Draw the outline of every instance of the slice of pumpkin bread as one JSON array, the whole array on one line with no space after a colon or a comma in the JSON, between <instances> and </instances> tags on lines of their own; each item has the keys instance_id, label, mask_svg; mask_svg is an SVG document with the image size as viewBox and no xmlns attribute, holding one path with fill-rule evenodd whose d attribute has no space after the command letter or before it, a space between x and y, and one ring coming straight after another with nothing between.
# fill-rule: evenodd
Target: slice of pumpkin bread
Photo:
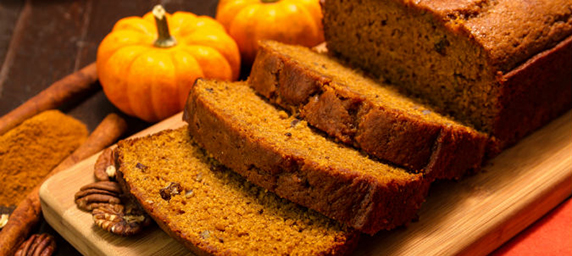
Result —
<instances>
[{"instance_id":1,"label":"slice of pumpkin bread","mask_svg":"<svg viewBox=\"0 0 572 256\"><path fill-rule=\"evenodd\" d=\"M195 144L184 127L177 130L164 131L154 135L120 142L115 152L119 180L125 191L129 192L155 220L163 230L197 254L222 255L342 255L352 250L355 246L360 234L314 211L298 206L260 188L247 181L239 175L225 168L209 157Z\"/></svg>"},{"instance_id":2,"label":"slice of pumpkin bread","mask_svg":"<svg viewBox=\"0 0 572 256\"><path fill-rule=\"evenodd\" d=\"M315 52L305 47L289 45L271 41L261 43L249 80L250 85L258 92L280 106L291 109L310 124L343 142L353 145L378 158L415 171L420 171L428 174L427 178L459 178L469 171L479 171L484 156L487 139L486 135L436 113L429 107L402 95L393 88L368 78L362 72L350 68L330 56Z\"/></svg>"},{"instance_id":3,"label":"slice of pumpkin bread","mask_svg":"<svg viewBox=\"0 0 572 256\"><path fill-rule=\"evenodd\" d=\"M190 93L185 111L184 118L189 124L189 131L199 144L223 164L244 176L252 182L296 203L310 208L368 234L374 234L381 229L390 229L407 223L416 217L417 210L425 199L430 182L420 174L413 174L401 169L377 162L351 148L334 142L310 129L305 121L301 121L276 108L257 95L245 82L235 83L201 80L197 80Z\"/></svg>"}]
</instances>

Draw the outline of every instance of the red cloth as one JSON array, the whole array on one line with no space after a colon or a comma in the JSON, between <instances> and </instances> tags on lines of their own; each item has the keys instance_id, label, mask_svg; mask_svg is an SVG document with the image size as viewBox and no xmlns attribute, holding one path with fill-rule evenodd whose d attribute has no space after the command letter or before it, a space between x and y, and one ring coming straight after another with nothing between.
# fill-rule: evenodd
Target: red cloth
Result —
<instances>
[{"instance_id":1,"label":"red cloth","mask_svg":"<svg viewBox=\"0 0 572 256\"><path fill-rule=\"evenodd\" d=\"M504 256L551 255L572 255L572 201L569 197L568 199L552 210L536 222L503 245L492 254L494 256Z\"/></svg>"}]
</instances>

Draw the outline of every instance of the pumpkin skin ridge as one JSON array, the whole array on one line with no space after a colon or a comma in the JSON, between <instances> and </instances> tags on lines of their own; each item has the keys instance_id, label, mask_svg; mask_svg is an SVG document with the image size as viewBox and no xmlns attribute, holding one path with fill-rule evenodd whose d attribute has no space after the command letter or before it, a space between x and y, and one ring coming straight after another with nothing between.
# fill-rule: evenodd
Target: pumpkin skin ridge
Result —
<instances>
[{"instance_id":1,"label":"pumpkin skin ridge","mask_svg":"<svg viewBox=\"0 0 572 256\"><path fill-rule=\"evenodd\" d=\"M180 50L178 50L179 44L164 51L156 48L153 52L153 56L159 56L163 57L163 61L156 62L153 66L158 66L159 62L164 62L164 65L168 65L168 68L161 69L161 72L154 72L155 75L153 79L154 81L150 89L151 103L152 101L151 107L156 118L163 116L171 116L177 112L173 109L177 109L180 105L178 101L179 96L178 94L179 90L176 77L175 70L176 67L171 53ZM168 100L161 100L166 99Z\"/></svg>"},{"instance_id":2,"label":"pumpkin skin ridge","mask_svg":"<svg viewBox=\"0 0 572 256\"><path fill-rule=\"evenodd\" d=\"M133 113L135 113L132 101L131 100L129 97L129 82L130 81L126 80L124 86L125 87L124 90L125 95L127 95L127 100L126 102L129 107ZM143 51L133 56L127 68L126 69L126 74L130 74L133 67L133 65L137 59L141 57L141 56L147 52ZM142 46L144 48L150 48L146 45L139 45Z\"/></svg>"},{"instance_id":3,"label":"pumpkin skin ridge","mask_svg":"<svg viewBox=\"0 0 572 256\"><path fill-rule=\"evenodd\" d=\"M114 47L113 50L102 49L102 47L98 47L97 56L98 61L95 63L104 63L117 51L122 48L135 45L142 46L146 45L149 39L149 37L137 32L133 31L120 31L118 32L137 35L137 40L131 40L127 41L127 40L116 39L117 35L115 33L107 35L102 41L102 44L110 44L108 43L120 44L120 46ZM114 41L110 42L108 41L115 39ZM101 56L105 53L106 56Z\"/></svg>"},{"instance_id":4,"label":"pumpkin skin ridge","mask_svg":"<svg viewBox=\"0 0 572 256\"><path fill-rule=\"evenodd\" d=\"M224 57L224 60L230 68L232 72L230 79L223 79L226 80L237 80L240 74L240 67L241 63L240 54L233 56L232 52L240 53L238 46L232 37L226 33L224 26L222 25L212 17L201 15L196 15L191 13L179 12L175 12L167 17L169 23L175 15L179 16L189 14L193 15L193 20L192 24L194 29L189 33L189 30L183 31L187 33L181 33L181 28L171 31L172 35L179 44L190 46L195 45L200 46L209 47ZM187 40L187 38L207 38L212 36L217 39L204 43L195 41ZM225 45L225 47L213 47L212 44L217 45ZM192 22L187 21L182 23L182 25L187 25ZM199 32L203 32L202 37L198 37ZM196 26L199 23L205 23L205 25ZM228 47L232 48L231 50L227 51ZM227 44L233 44L230 46Z\"/></svg>"},{"instance_id":5,"label":"pumpkin skin ridge","mask_svg":"<svg viewBox=\"0 0 572 256\"><path fill-rule=\"evenodd\" d=\"M99 47L102 53L98 55L97 66L106 68L98 68L98 75L105 77L102 81L102 86L107 97L119 110L148 122L154 122L168 117L183 109L186 102L187 95L195 80L200 77L229 80L236 80L240 73L240 55L238 47L232 38L226 32L223 26L214 19L207 16L200 16L186 12L176 12L172 14L166 13L166 20L171 23L169 27L172 36L177 40L178 44L169 48L159 48L154 45L157 35L154 17L148 13L142 17L133 16L124 18L117 22L106 38L118 33L117 38L124 34L131 38L123 41L119 40L103 40ZM189 51L188 47L201 47L208 50L204 51L202 56L195 56L196 49ZM206 35L213 38L193 39L195 33L202 30L210 33L201 32L199 36ZM130 47L144 47L147 51L137 48L136 53L128 54ZM194 40L208 42L203 44L189 42ZM100 69L109 74L100 75ZM120 55L116 56L123 48L127 48ZM127 60L116 60L121 57L131 59ZM190 27L186 24L190 24L197 27ZM198 61L202 58L209 61ZM158 64L164 67L153 67ZM163 92L168 89L171 93ZM183 36L180 32L188 34ZM177 110L171 113L171 109Z\"/></svg>"},{"instance_id":6,"label":"pumpkin skin ridge","mask_svg":"<svg viewBox=\"0 0 572 256\"><path fill-rule=\"evenodd\" d=\"M186 49L190 51L191 47L198 47L208 49L212 52L211 54L215 55L219 54L218 55L215 59L219 60L224 67L225 70L228 70L224 76L215 75L215 76L211 75L207 76L205 74L205 78L213 79L230 80L236 80L234 72L231 64L229 60L224 57L224 55L219 52L216 48L206 45L201 45L197 44L190 47L186 47Z\"/></svg>"},{"instance_id":7,"label":"pumpkin skin ridge","mask_svg":"<svg viewBox=\"0 0 572 256\"><path fill-rule=\"evenodd\" d=\"M124 73L129 73L134 62L136 58L137 58L141 55L147 50L145 45L128 45L130 46L123 47L117 50L107 58L103 64L105 67L102 72L111 65L115 63L109 63L114 55L121 51L127 51L131 48L141 48L141 51L134 55L125 66ZM112 97L108 96L108 99L119 109L129 115L135 115L132 105L127 96L125 100L121 101L113 96ZM118 94L127 95L127 82L123 80L123 86L116 86L118 85L104 87L103 89L105 94L108 95L108 92L105 90L110 90L114 88L120 87L124 89ZM118 92L113 92L109 94L114 95ZM101 81L102 75L98 75Z\"/></svg>"},{"instance_id":8,"label":"pumpkin skin ridge","mask_svg":"<svg viewBox=\"0 0 572 256\"><path fill-rule=\"evenodd\" d=\"M308 38L314 38L319 36L319 26L316 24L314 19L309 18L311 14L306 7L301 6L300 7L301 3L293 1L283 0L279 2L280 4L280 8L288 9L289 6L295 8L295 12L302 12L306 15L301 15L305 18L305 22L309 24L308 28L301 30L299 35L302 35L302 39L308 37L309 32L313 35ZM307 44L311 44L315 45L324 40L317 39ZM287 42L291 44L294 43L294 40ZM299 18L294 20L299 21ZM291 15L295 15L292 12ZM274 16L277 17L279 16Z\"/></svg>"},{"instance_id":9,"label":"pumpkin skin ridge","mask_svg":"<svg viewBox=\"0 0 572 256\"><path fill-rule=\"evenodd\" d=\"M252 1L244 0L246 1L230 1L220 0L217 7L216 18L225 28L229 33L229 28L231 24L232 24L238 13L241 10L246 6L254 4L261 1L260 0ZM225 17L229 16L232 18L228 19ZM234 14L236 15L229 15Z\"/></svg>"},{"instance_id":10,"label":"pumpkin skin ridge","mask_svg":"<svg viewBox=\"0 0 572 256\"><path fill-rule=\"evenodd\" d=\"M259 0L253 1L227 0L229 1L219 1L216 18L226 28L228 33L237 43L241 52L241 58L244 63L252 64L258 48L258 40L273 40L290 44L295 44L312 47L324 41L321 7L319 1L297 0L281 0L271 3L263 3ZM281 13L288 12L288 8L292 9L294 5L295 11L286 15L281 15ZM267 16L275 16L274 21ZM278 25L268 25L275 22ZM302 27L305 29L299 29L296 27Z\"/></svg>"},{"instance_id":11,"label":"pumpkin skin ridge","mask_svg":"<svg viewBox=\"0 0 572 256\"><path fill-rule=\"evenodd\" d=\"M312 38L317 38L313 42L308 44L316 45L324 41L323 37L320 38L320 27L317 23L316 24L314 19L308 17L312 17L311 13L310 12L307 8L298 6L301 4L297 3L291 3L291 1L284 1L284 5L290 5L295 7L296 11L305 13L306 14L302 16L309 19L305 20L310 24L311 24L307 30L311 31L312 36L309 37ZM302 33L303 35L307 36L303 31Z\"/></svg>"},{"instance_id":12,"label":"pumpkin skin ridge","mask_svg":"<svg viewBox=\"0 0 572 256\"><path fill-rule=\"evenodd\" d=\"M239 47L231 36L221 33L212 33L212 31L206 28L199 28L194 31L186 36L182 37L181 41L185 44L189 46L193 46L193 45L209 47L216 51L223 56L225 60L228 64L231 69L232 73L231 80L237 80L240 74L241 57L239 53ZM205 43L205 39L201 40L185 40L185 38L198 38L206 38L208 39ZM217 46L219 45L224 45L224 48ZM201 37L196 36L201 34ZM239 54L232 54L237 53Z\"/></svg>"},{"instance_id":13,"label":"pumpkin skin ridge","mask_svg":"<svg viewBox=\"0 0 572 256\"><path fill-rule=\"evenodd\" d=\"M190 55L194 57L200 64L200 62L194 54L191 48L201 48L210 49L210 54L214 55L218 54L218 55L215 59L221 61L224 66L224 69L229 71L228 72L224 72L225 74L224 76L212 75L207 75L211 73L210 70L207 74L207 70L203 70L203 77L209 79L232 80L233 80L234 76L231 65L230 64L227 59L214 48L209 46L201 45L195 44L197 45L187 45L187 47L182 48L182 51L184 51ZM213 72L216 73L221 73L219 72ZM206 60L209 61L213 61L211 60ZM211 64L213 63L208 63Z\"/></svg>"},{"instance_id":14,"label":"pumpkin skin ridge","mask_svg":"<svg viewBox=\"0 0 572 256\"><path fill-rule=\"evenodd\" d=\"M111 31L111 33L124 30L136 32L149 36L154 37L156 37L157 33L157 31L154 23L149 22L149 21L136 16L132 16L130 17L124 18L119 20L113 27ZM132 23L136 23L143 24L143 26L147 29L139 29L138 27L130 25Z\"/></svg>"},{"instance_id":15,"label":"pumpkin skin ridge","mask_svg":"<svg viewBox=\"0 0 572 256\"><path fill-rule=\"evenodd\" d=\"M229 28L229 33L235 40L239 46L241 50L241 58L249 63L253 62L252 56L254 51L251 44L248 43L248 41L243 41L242 37L235 36L242 31L245 33L244 38L252 38L256 37L256 33L257 23L253 17L256 13L259 6L255 6L249 6L245 7L236 14L232 20L231 24ZM244 31L242 27L234 24L242 24L236 21L241 19L246 20L243 26L247 27L254 28L252 31L248 30ZM241 45L243 45L241 49Z\"/></svg>"},{"instance_id":16,"label":"pumpkin skin ridge","mask_svg":"<svg viewBox=\"0 0 572 256\"><path fill-rule=\"evenodd\" d=\"M196 30L207 28L214 30L221 31L225 31L225 27L213 18L209 16L196 16L192 23L188 21L183 24L187 26L184 30L179 29L179 35L180 34L184 36L190 34ZM191 27L192 29L193 30L188 30L187 27ZM181 31L186 32L184 33L180 32Z\"/></svg>"},{"instance_id":17,"label":"pumpkin skin ridge","mask_svg":"<svg viewBox=\"0 0 572 256\"><path fill-rule=\"evenodd\" d=\"M182 47L178 52L172 51L170 53L174 64L175 62L175 69L174 69L178 91L179 99L178 97L180 108L183 109L187 100L188 95L191 89L195 82L197 78L205 77L201 66L196 59L196 58L184 50ZM188 66L195 66L199 68L189 68L183 69L179 63L178 65L177 58L181 57L184 53L189 56L189 62L194 62ZM199 74L192 74L193 71ZM193 81L183 81L185 80L192 80ZM185 79L181 79L182 76ZM188 77L192 77L191 79ZM191 70L187 71L184 70Z\"/></svg>"},{"instance_id":18,"label":"pumpkin skin ridge","mask_svg":"<svg viewBox=\"0 0 572 256\"><path fill-rule=\"evenodd\" d=\"M156 52L156 54L167 54L168 51L170 55L176 54L178 51L182 51L190 56L197 62L196 56L193 55L191 51L187 50L188 47L197 46L211 49L215 54L219 54L220 58L216 58L225 63L226 68L230 74L226 77L209 76L205 76L201 65L199 65L201 73L203 73L202 77L206 78L215 79L230 80L232 76L232 71L227 59L214 48L209 46L196 44L191 45L183 44L179 44L170 48L166 49L160 49L153 46L132 44L119 49L113 52L107 60L111 59L112 56L119 50L130 47L142 47L147 48L152 51ZM134 113L133 106L133 102L138 100L129 98L125 103L120 105L127 105L126 108L120 108L121 110L126 112L127 114ZM145 111L148 112L153 113L153 115L146 115L142 118L144 121L151 122L155 121L158 117L156 113L159 111L153 108L153 111ZM129 64L126 72L131 74L131 67L136 59L140 58L146 52L140 52L138 55L134 56ZM125 87L129 87L129 83L128 81ZM125 95L130 95L130 93L124 92ZM152 97L150 101L154 101Z\"/></svg>"},{"instance_id":19,"label":"pumpkin skin ridge","mask_svg":"<svg viewBox=\"0 0 572 256\"><path fill-rule=\"evenodd\" d=\"M141 73L136 71L140 69L144 71L146 66L151 66L147 63L151 61L155 62L153 56L153 51L142 52L141 55L133 59L132 65L127 73L126 79L127 83L126 85L128 101L133 105L134 112L138 113L138 117L147 122L155 122L157 118L153 105L152 107L154 101L152 97L152 83L155 79L154 75L157 69L153 69L153 72L149 72L143 80L141 77ZM135 104L138 102L147 102L150 104Z\"/></svg>"},{"instance_id":20,"label":"pumpkin skin ridge","mask_svg":"<svg viewBox=\"0 0 572 256\"><path fill-rule=\"evenodd\" d=\"M320 43L324 41L324 35L322 31L323 31L323 25L322 21L323 17L321 9L322 9L320 4L314 5L313 4L312 0L295 0L297 1L289 0L284 0L290 2L295 2L304 6L305 7L304 9L308 12L310 16L314 18L314 24L316 24L318 33L318 37L317 41L320 41L317 43Z\"/></svg>"},{"instance_id":21,"label":"pumpkin skin ridge","mask_svg":"<svg viewBox=\"0 0 572 256\"><path fill-rule=\"evenodd\" d=\"M188 12L184 12L178 11L172 14L171 13L170 19L168 19L169 25L170 23L170 28L174 28L170 32L174 35L176 34L181 35L180 31L184 31L184 29L192 28L192 26L188 26L188 23L190 23L187 19L195 20L198 19L198 15Z\"/></svg>"}]
</instances>

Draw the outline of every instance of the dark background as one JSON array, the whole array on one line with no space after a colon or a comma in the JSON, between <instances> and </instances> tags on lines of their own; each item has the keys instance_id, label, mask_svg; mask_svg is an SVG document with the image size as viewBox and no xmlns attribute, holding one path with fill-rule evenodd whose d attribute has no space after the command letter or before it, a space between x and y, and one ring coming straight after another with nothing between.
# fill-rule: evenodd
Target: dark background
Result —
<instances>
[{"instance_id":1,"label":"dark background","mask_svg":"<svg viewBox=\"0 0 572 256\"><path fill-rule=\"evenodd\" d=\"M121 18L135 15L140 16L149 11L157 4L162 4L168 12L181 11L189 11L199 15L215 16L217 0L165 0L161 1L139 0L0 0L0 116L4 115L58 80L95 61L98 44L111 29L115 22ZM121 114L106 98L102 91L98 89L63 106L59 109L84 122L91 132L109 112ZM80 255L72 246L62 239L47 223L42 222L39 229L33 233L46 232L57 238L58 249L55 255ZM151 125L133 118L122 115L129 123L129 128L124 138Z\"/></svg>"},{"instance_id":2,"label":"dark background","mask_svg":"<svg viewBox=\"0 0 572 256\"><path fill-rule=\"evenodd\" d=\"M218 0L167 0L163 1L131 0L0 0L0 116L6 114L56 81L95 61L98 44L112 28L116 21L127 16L141 16L152 9L157 4L162 4L168 12L189 11L199 15L208 15L214 17ZM60 110L84 122L91 132L108 113L120 113L106 98L102 90L98 89L61 107ZM81 255L47 224L43 222L37 232L48 232L57 238L58 249L55 255ZM128 136L151 125L133 118L122 115L129 123L128 133L123 136Z\"/></svg>"},{"instance_id":3,"label":"dark background","mask_svg":"<svg viewBox=\"0 0 572 256\"><path fill-rule=\"evenodd\" d=\"M218 1L210 0L169 0L161 1L139 0L63 0L56 1L40 0L0 0L0 116L9 112L56 81L95 61L97 48L104 36L109 33L116 21L124 17L136 15L141 16L152 9L155 4L162 4L169 13L181 10L214 17ZM102 91L98 90L59 109L88 124L87 125L91 132L108 113L119 111L109 103ZM148 125L139 121L137 129Z\"/></svg>"}]
</instances>

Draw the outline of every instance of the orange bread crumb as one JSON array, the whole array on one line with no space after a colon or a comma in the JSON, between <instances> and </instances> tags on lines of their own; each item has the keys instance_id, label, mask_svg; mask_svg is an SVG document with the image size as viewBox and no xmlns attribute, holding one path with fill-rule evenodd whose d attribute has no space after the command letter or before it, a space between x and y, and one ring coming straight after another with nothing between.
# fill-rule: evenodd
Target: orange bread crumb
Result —
<instances>
[{"instance_id":1,"label":"orange bread crumb","mask_svg":"<svg viewBox=\"0 0 572 256\"><path fill-rule=\"evenodd\" d=\"M276 108L262 99L245 83L234 83L205 80L197 80L191 91L185 111L185 119L189 124L189 131L198 143L223 164L244 176L252 182L296 203L313 209L363 232L373 234L382 229L390 229L407 223L416 217L417 211L424 200L429 186L429 181L420 174L412 174L403 169L380 163L371 159L352 148L336 143L313 131L305 121L301 121Z\"/></svg>"},{"instance_id":2,"label":"orange bread crumb","mask_svg":"<svg viewBox=\"0 0 572 256\"><path fill-rule=\"evenodd\" d=\"M322 5L324 17L324 31L329 51L385 80L429 101L440 110L455 117L458 121L465 122L495 138L490 145L488 153L493 155L572 107L572 0L462 0L396 0L390 1L368 0L359 1L329 0Z\"/></svg>"},{"instance_id":3,"label":"orange bread crumb","mask_svg":"<svg viewBox=\"0 0 572 256\"><path fill-rule=\"evenodd\" d=\"M429 179L438 178L459 178L469 171L475 172L480 169L488 137L484 134L437 113L431 108L398 92L392 87L369 78L362 72L348 67L338 60L325 54L320 54L305 47L284 44L272 41L262 42L249 79L250 86L274 103L291 110L310 124L343 142L357 147L378 158L409 169L415 172L424 172Z\"/></svg>"},{"instance_id":4,"label":"orange bread crumb","mask_svg":"<svg viewBox=\"0 0 572 256\"><path fill-rule=\"evenodd\" d=\"M121 141L115 151L119 181L126 189L156 221L162 229L197 254L230 255L342 255L352 250L357 242L358 233L311 210L298 206L260 188L247 181L239 175L227 169L209 157L195 144L185 128L181 128L137 139Z\"/></svg>"}]
</instances>

